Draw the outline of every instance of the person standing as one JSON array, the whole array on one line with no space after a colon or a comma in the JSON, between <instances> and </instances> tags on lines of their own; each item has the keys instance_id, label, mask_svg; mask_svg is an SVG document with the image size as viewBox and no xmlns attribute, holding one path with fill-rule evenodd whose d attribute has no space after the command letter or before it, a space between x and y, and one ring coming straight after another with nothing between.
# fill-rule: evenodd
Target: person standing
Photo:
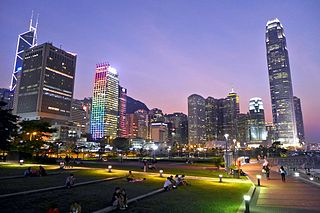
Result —
<instances>
[{"instance_id":1,"label":"person standing","mask_svg":"<svg viewBox=\"0 0 320 213\"><path fill-rule=\"evenodd\" d=\"M287 181L286 180L286 173L287 173L283 166L281 166L279 172L280 170L280 173L282 181L283 182Z\"/></svg>"}]
</instances>

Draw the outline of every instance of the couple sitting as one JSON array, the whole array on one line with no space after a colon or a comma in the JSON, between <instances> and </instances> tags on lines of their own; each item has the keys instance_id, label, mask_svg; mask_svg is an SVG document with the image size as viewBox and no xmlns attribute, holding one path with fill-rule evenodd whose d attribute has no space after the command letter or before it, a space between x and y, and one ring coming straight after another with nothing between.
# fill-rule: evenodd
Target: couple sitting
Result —
<instances>
[{"instance_id":1,"label":"couple sitting","mask_svg":"<svg viewBox=\"0 0 320 213\"><path fill-rule=\"evenodd\" d=\"M113 206L114 206L120 209L121 210L123 210L128 207L127 202L127 195L125 189L120 189L120 187L116 187L115 190L115 192L113 194L112 201L111 201Z\"/></svg>"},{"instance_id":2,"label":"couple sitting","mask_svg":"<svg viewBox=\"0 0 320 213\"><path fill-rule=\"evenodd\" d=\"M30 167L27 168L24 173L24 177L31 177L42 176L46 176L47 174L46 170L43 168L45 167L39 166L39 171L35 170L31 170L33 169Z\"/></svg>"},{"instance_id":3,"label":"couple sitting","mask_svg":"<svg viewBox=\"0 0 320 213\"><path fill-rule=\"evenodd\" d=\"M132 175L132 171L129 171L129 174L127 176L127 181L130 182L141 182L145 180L147 179L145 178L141 179L140 177L140 179L134 178L133 173Z\"/></svg>"},{"instance_id":4,"label":"couple sitting","mask_svg":"<svg viewBox=\"0 0 320 213\"><path fill-rule=\"evenodd\" d=\"M164 189L166 190L170 190L176 188L177 186L188 185L189 185L185 180L185 175L178 175L178 173L175 177L174 179L173 176L167 177L167 179L164 184Z\"/></svg>"}]
</instances>

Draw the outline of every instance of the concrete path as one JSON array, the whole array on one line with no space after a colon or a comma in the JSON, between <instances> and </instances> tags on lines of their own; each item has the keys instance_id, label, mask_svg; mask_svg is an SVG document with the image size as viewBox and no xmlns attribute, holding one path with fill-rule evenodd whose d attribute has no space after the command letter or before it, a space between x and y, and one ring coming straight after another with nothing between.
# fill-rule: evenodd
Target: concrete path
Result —
<instances>
[{"instance_id":1,"label":"concrete path","mask_svg":"<svg viewBox=\"0 0 320 213\"><path fill-rule=\"evenodd\" d=\"M278 168L272 168L270 175L270 180L267 180L263 177L261 181L261 187L257 187L253 197L250 203L250 213L265 213L272 212L281 213L311 213L320 212L320 187L304 182L303 182L298 178L290 176L287 176L287 180L284 184L281 180L280 174L277 172ZM243 166L243 170L248 174L251 180L255 183L257 183L256 175L259 174L261 175L262 165L258 163L254 164L248 164Z\"/></svg>"},{"instance_id":2,"label":"concrete path","mask_svg":"<svg viewBox=\"0 0 320 213\"><path fill-rule=\"evenodd\" d=\"M161 188L159 189L158 189L154 191L138 196L134 198L129 199L127 203L129 204L145 198L159 193L165 191L163 190L165 189ZM113 211L117 209L117 207L112 206L108 206L108 207L98 210L92 213L105 213Z\"/></svg>"}]
</instances>

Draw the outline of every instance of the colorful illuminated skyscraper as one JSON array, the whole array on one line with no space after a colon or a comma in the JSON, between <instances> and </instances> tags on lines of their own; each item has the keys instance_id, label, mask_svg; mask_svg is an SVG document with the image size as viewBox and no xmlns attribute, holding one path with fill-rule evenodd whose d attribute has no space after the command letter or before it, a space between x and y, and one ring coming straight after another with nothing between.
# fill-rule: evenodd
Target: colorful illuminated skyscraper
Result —
<instances>
[{"instance_id":1,"label":"colorful illuminated skyscraper","mask_svg":"<svg viewBox=\"0 0 320 213\"><path fill-rule=\"evenodd\" d=\"M15 57L14 66L10 87L10 91L12 92L15 90L20 72L21 72L23 63L23 55L25 51L34 46L37 45L37 32L38 18L35 26L32 25L33 19L33 14L32 14L30 22L29 30L19 35L18 38L17 47Z\"/></svg>"},{"instance_id":2,"label":"colorful illuminated skyscraper","mask_svg":"<svg viewBox=\"0 0 320 213\"><path fill-rule=\"evenodd\" d=\"M110 138L117 138L119 107L119 81L118 74L116 69L112 67L107 63L96 65L96 68L94 86L92 103L91 126L91 132L93 139Z\"/></svg>"}]
</instances>

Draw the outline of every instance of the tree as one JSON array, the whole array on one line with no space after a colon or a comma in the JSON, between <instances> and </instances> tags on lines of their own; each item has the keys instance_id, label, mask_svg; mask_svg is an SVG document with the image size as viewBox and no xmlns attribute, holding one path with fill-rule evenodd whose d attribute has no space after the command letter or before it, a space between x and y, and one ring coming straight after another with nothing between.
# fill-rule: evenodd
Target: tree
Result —
<instances>
[{"instance_id":1,"label":"tree","mask_svg":"<svg viewBox=\"0 0 320 213\"><path fill-rule=\"evenodd\" d=\"M112 146L118 150L127 151L129 150L130 146L129 139L121 137L118 137L114 139L111 144L112 144Z\"/></svg>"},{"instance_id":2,"label":"tree","mask_svg":"<svg viewBox=\"0 0 320 213\"><path fill-rule=\"evenodd\" d=\"M27 153L31 153L31 154L35 152L38 155L41 149L44 145L46 140L51 137L52 133L56 132L56 129L50 127L52 126L47 122L42 121L38 120L31 120L29 121L23 121L19 124L21 128L19 134L19 139L17 145L19 151L22 151Z\"/></svg>"},{"instance_id":3,"label":"tree","mask_svg":"<svg viewBox=\"0 0 320 213\"><path fill-rule=\"evenodd\" d=\"M17 134L16 133L18 128L17 122L18 118L18 116L12 114L12 110L10 110L4 109L4 105L5 106L8 104L0 100L0 150L4 151L2 152L9 151L11 145L12 137Z\"/></svg>"}]
</instances>

